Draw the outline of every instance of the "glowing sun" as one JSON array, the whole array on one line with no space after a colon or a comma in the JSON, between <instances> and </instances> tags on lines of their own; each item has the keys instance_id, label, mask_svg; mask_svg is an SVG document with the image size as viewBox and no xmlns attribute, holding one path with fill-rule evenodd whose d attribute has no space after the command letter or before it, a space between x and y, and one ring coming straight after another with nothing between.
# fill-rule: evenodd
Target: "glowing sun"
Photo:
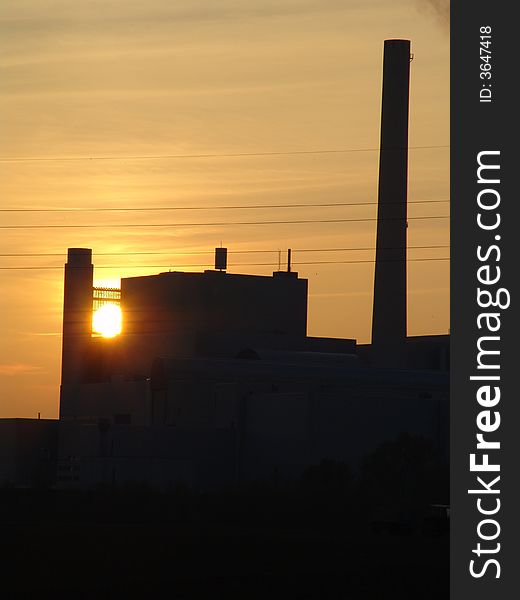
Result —
<instances>
[{"instance_id":1,"label":"glowing sun","mask_svg":"<svg viewBox=\"0 0 520 600\"><path fill-rule=\"evenodd\" d=\"M121 333L122 325L122 315L120 307L114 304L105 304L93 313L93 331L105 337L113 337Z\"/></svg>"}]
</instances>

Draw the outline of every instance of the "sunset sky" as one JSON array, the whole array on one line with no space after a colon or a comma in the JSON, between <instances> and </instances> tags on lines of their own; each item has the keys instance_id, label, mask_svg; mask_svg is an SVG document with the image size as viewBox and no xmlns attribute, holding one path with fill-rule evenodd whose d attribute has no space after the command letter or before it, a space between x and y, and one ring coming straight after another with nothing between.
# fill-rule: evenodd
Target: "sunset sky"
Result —
<instances>
[{"instance_id":1,"label":"sunset sky","mask_svg":"<svg viewBox=\"0 0 520 600\"><path fill-rule=\"evenodd\" d=\"M58 417L63 269L67 247L93 248L96 282L117 284L120 277L154 273L170 269L199 271L211 267L214 247L222 244L229 249L230 272L269 274L278 268L278 251L293 248L294 269L309 280L309 335L370 339L376 222L232 225L238 222L376 218L383 39L404 38L412 40L409 185L409 246L442 246L411 249L408 273L409 304L408 331L411 335L449 332L449 261L412 259L449 257L449 219L413 220L418 215L449 215L449 36L444 3L413 0L60 0L3 0L0 7L0 270L2 335L0 349L0 417ZM10 212L5 209L149 209L180 206L191 210ZM240 209L231 206L342 203L361 206ZM369 248L365 250L301 252L307 250ZM49 225L95 225L90 228L48 227ZM173 227L127 227L163 223ZM324 261L336 264L298 265Z\"/></svg>"}]
</instances>

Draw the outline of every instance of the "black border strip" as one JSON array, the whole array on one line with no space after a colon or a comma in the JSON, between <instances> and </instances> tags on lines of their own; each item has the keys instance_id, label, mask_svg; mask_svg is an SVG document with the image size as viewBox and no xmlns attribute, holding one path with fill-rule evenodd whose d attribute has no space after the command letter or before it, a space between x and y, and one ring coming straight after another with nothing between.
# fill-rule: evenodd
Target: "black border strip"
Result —
<instances>
[{"instance_id":1,"label":"black border strip","mask_svg":"<svg viewBox=\"0 0 520 600\"><path fill-rule=\"evenodd\" d=\"M518 191L514 189L519 167L515 162L519 152L515 137L519 128L513 104L517 102L514 90L518 72L516 42L518 31L512 3L477 0L452 1L451 8L451 352L451 598L456 599L512 599L520 594L520 496L518 482L520 478L520 398L515 377L520 370L519 350L516 338L519 332L517 307L520 253L517 246L519 236L514 207L518 200ZM485 440L500 441L500 449L477 450L478 414L489 409L489 420L480 424L496 423L495 411L500 413L500 424L495 431L484 433ZM478 305L477 290L488 289L494 296L501 287L509 292L511 300L510 308L484 308ZM483 407L477 400L477 390L488 384L494 389L495 382L500 388L500 400L495 407ZM477 182L478 154L484 151L499 151L500 154L480 156L482 161L501 165L499 170L481 171L482 179L492 180L497 172L501 183ZM478 368L478 338L491 335L499 336L498 340L480 341L489 349L498 350L501 354L481 356L481 363L499 365L499 369ZM486 452L490 463L501 465L499 472L471 472L470 455L474 453L476 462L481 462ZM480 331L476 321L480 313L499 313L500 330L490 333L483 319ZM484 203L499 194L500 202L496 210L482 211L476 199L483 188L496 190L480 197ZM489 30L480 27L491 27L490 62L481 57L481 36ZM494 230L484 230L476 223L479 211L489 224L500 212L500 225ZM494 285L478 282L478 268L490 265L490 271L481 271L481 277L495 277L500 267L500 281ZM480 476L496 493L468 494L469 489L484 489L476 478ZM482 257L493 244L500 249L491 251L487 260L479 260L476 249L480 244ZM474 376L500 375L500 381L469 380ZM479 539L478 526L485 519L490 520L479 527L482 535L493 537L500 526L500 532L494 540ZM478 498L482 498L480 506L483 510L494 510L501 503L496 515L483 515L478 508ZM498 552L476 554L479 542L483 549L493 551L500 545ZM491 63L491 77L481 76L488 68L482 65ZM490 92L480 92L486 88L491 91L491 102L482 102ZM472 559L474 572L483 576L474 578L469 571ZM506 305L507 296L503 291L500 304ZM490 482L498 476L500 480L491 487ZM485 566L488 559L498 561Z\"/></svg>"}]
</instances>

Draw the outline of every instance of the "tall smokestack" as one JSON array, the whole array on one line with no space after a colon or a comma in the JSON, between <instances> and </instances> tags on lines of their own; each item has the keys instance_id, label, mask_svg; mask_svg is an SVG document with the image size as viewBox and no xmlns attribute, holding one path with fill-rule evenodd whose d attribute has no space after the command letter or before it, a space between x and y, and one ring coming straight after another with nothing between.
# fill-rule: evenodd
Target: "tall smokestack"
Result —
<instances>
[{"instance_id":1,"label":"tall smokestack","mask_svg":"<svg viewBox=\"0 0 520 600\"><path fill-rule=\"evenodd\" d=\"M74 396L71 386L80 385L84 380L88 362L88 356L91 344L93 295L93 277L92 250L84 248L69 248L65 268L64 289L62 359L60 410L60 418L67 416L71 408L67 399ZM68 386L68 393L64 394L64 386Z\"/></svg>"},{"instance_id":2,"label":"tall smokestack","mask_svg":"<svg viewBox=\"0 0 520 600\"><path fill-rule=\"evenodd\" d=\"M408 123L409 111L410 40L384 40L384 53L379 179L377 237L372 332L373 351L378 360L393 363L399 362L407 332L407 270L406 266L407 222Z\"/></svg>"}]
</instances>

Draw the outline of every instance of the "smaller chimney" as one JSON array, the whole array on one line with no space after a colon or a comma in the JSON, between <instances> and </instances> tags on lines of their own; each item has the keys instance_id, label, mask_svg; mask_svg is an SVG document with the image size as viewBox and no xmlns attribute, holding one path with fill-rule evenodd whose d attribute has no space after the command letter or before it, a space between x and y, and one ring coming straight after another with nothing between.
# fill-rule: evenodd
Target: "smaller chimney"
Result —
<instances>
[{"instance_id":1,"label":"smaller chimney","mask_svg":"<svg viewBox=\"0 0 520 600\"><path fill-rule=\"evenodd\" d=\"M86 376L88 356L91 348L93 301L93 277L92 250L88 248L69 248L64 273L63 333L62 338L62 369L61 373L62 392L60 398L60 418L70 415L70 408L69 403L70 395L66 399L63 393L63 385L74 386L83 383Z\"/></svg>"},{"instance_id":2,"label":"smaller chimney","mask_svg":"<svg viewBox=\"0 0 520 600\"><path fill-rule=\"evenodd\" d=\"M221 248L215 248L215 270L225 271L227 268L227 248L219 247Z\"/></svg>"}]
</instances>

